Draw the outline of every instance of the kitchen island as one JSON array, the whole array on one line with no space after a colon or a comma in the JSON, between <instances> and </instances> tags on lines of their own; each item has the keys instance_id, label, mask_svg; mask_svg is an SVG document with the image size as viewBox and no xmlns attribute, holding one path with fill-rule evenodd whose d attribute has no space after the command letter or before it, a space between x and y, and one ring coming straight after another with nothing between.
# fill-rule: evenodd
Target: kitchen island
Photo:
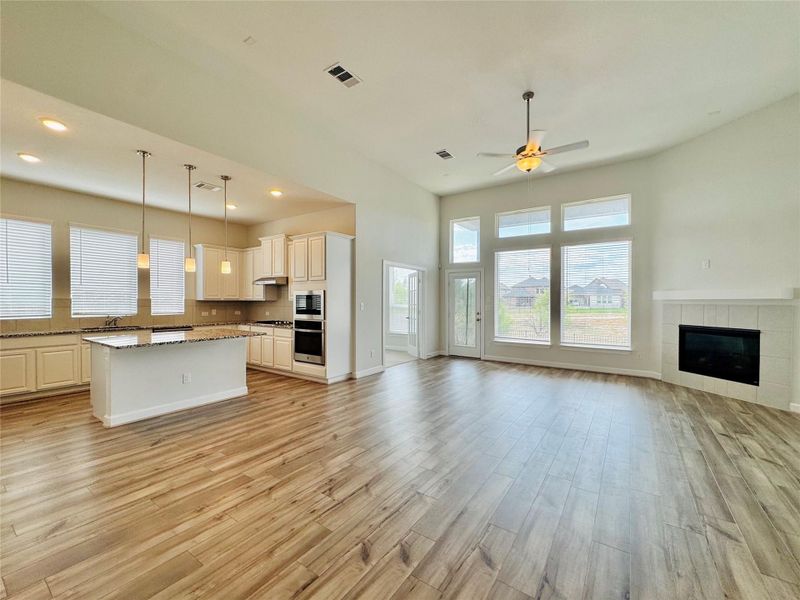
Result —
<instances>
[{"instance_id":1,"label":"kitchen island","mask_svg":"<svg viewBox=\"0 0 800 600\"><path fill-rule=\"evenodd\" d=\"M166 331L153 332L147 331L117 335L87 336L82 339L91 344L91 401L94 416L102 421L107 428L236 397L247 395L246 374L246 338L258 334L231 328L220 328L208 330Z\"/></svg>"}]
</instances>

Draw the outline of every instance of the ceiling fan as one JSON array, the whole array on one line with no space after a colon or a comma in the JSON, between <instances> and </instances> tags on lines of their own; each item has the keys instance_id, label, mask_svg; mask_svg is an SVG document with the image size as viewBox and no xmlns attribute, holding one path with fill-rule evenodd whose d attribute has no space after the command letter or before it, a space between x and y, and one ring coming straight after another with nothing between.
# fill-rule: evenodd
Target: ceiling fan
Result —
<instances>
[{"instance_id":1,"label":"ceiling fan","mask_svg":"<svg viewBox=\"0 0 800 600\"><path fill-rule=\"evenodd\" d=\"M524 172L530 172L537 169L545 173L554 170L555 166L545 161L544 157L589 147L588 139L582 141L547 149L542 149L541 145L544 137L547 132L542 130L530 130L530 102L534 95L534 91L526 91L522 97L526 104L527 110L526 133L526 144L518 148L514 154L492 153L479 152L477 156L495 158L513 158L514 162L495 172L494 175L500 175L515 167Z\"/></svg>"}]
</instances>

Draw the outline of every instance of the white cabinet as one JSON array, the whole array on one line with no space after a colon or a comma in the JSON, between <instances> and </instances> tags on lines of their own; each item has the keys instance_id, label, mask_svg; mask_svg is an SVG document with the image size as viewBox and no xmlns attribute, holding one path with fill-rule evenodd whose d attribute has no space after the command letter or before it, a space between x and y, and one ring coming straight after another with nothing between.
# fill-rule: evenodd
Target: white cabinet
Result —
<instances>
[{"instance_id":1,"label":"white cabinet","mask_svg":"<svg viewBox=\"0 0 800 600\"><path fill-rule=\"evenodd\" d=\"M35 349L11 349L0 351L0 394L12 394L36 391L36 362Z\"/></svg>"},{"instance_id":2,"label":"white cabinet","mask_svg":"<svg viewBox=\"0 0 800 600\"><path fill-rule=\"evenodd\" d=\"M226 253L223 249L222 255L224 261L226 256L231 265L231 272L228 274L221 274L222 282L222 298L228 300L234 300L239 299L240 293L240 252L229 248Z\"/></svg>"},{"instance_id":3,"label":"white cabinet","mask_svg":"<svg viewBox=\"0 0 800 600\"><path fill-rule=\"evenodd\" d=\"M80 383L80 355L78 345L69 345L43 348L36 349L36 389L45 389L72 386Z\"/></svg>"},{"instance_id":4,"label":"white cabinet","mask_svg":"<svg viewBox=\"0 0 800 600\"><path fill-rule=\"evenodd\" d=\"M261 343L262 337L253 337L248 338L248 357L247 359L248 363L261 364L262 356L261 347Z\"/></svg>"},{"instance_id":5,"label":"white cabinet","mask_svg":"<svg viewBox=\"0 0 800 600\"><path fill-rule=\"evenodd\" d=\"M308 268L307 272L309 281L324 281L326 277L325 274L325 235L319 236L312 236L308 238Z\"/></svg>"},{"instance_id":6,"label":"white cabinet","mask_svg":"<svg viewBox=\"0 0 800 600\"><path fill-rule=\"evenodd\" d=\"M200 251L196 255L199 262L201 262L201 267L197 272L203 277L198 277L198 299L221 299L222 295L222 284L220 268L222 257L222 250L215 248L199 247Z\"/></svg>"},{"instance_id":7,"label":"white cabinet","mask_svg":"<svg viewBox=\"0 0 800 600\"><path fill-rule=\"evenodd\" d=\"M253 281L262 275L260 275L263 254L260 247L244 249L240 255L240 299L245 300L264 300L264 286L260 285L254 285Z\"/></svg>"},{"instance_id":8,"label":"white cabinet","mask_svg":"<svg viewBox=\"0 0 800 600\"><path fill-rule=\"evenodd\" d=\"M294 242L287 242L287 254L288 276L289 280L294 280Z\"/></svg>"},{"instance_id":9,"label":"white cabinet","mask_svg":"<svg viewBox=\"0 0 800 600\"><path fill-rule=\"evenodd\" d=\"M286 259L287 251L287 238L283 235L277 235L268 237L260 238L262 258L261 270L259 276L264 277L287 277L287 263Z\"/></svg>"},{"instance_id":10,"label":"white cabinet","mask_svg":"<svg viewBox=\"0 0 800 600\"><path fill-rule=\"evenodd\" d=\"M80 347L81 359L80 365L81 383L89 383L91 379L91 345L87 343L82 343Z\"/></svg>"},{"instance_id":11,"label":"white cabinet","mask_svg":"<svg viewBox=\"0 0 800 600\"><path fill-rule=\"evenodd\" d=\"M287 370L292 370L293 356L292 345L293 347L293 341L291 337L276 337L274 339L273 363L275 368Z\"/></svg>"},{"instance_id":12,"label":"white cabinet","mask_svg":"<svg viewBox=\"0 0 800 600\"><path fill-rule=\"evenodd\" d=\"M261 337L261 361L259 364L263 366L272 367L274 362L274 337L265 335Z\"/></svg>"},{"instance_id":13,"label":"white cabinet","mask_svg":"<svg viewBox=\"0 0 800 600\"><path fill-rule=\"evenodd\" d=\"M294 281L299 282L308 281L308 275L307 263L308 257L308 238L301 238L299 239L293 240L293 265L292 269Z\"/></svg>"},{"instance_id":14,"label":"white cabinet","mask_svg":"<svg viewBox=\"0 0 800 600\"><path fill-rule=\"evenodd\" d=\"M312 234L312 235L293 237L289 253L291 257L291 276L295 282L314 281L326 281L326 234Z\"/></svg>"}]
</instances>

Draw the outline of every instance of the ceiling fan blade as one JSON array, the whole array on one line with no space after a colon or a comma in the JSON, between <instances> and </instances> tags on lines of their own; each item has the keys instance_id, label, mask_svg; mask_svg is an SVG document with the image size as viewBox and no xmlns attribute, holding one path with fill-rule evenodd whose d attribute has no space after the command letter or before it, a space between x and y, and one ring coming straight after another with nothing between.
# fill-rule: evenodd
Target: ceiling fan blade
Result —
<instances>
[{"instance_id":1,"label":"ceiling fan blade","mask_svg":"<svg viewBox=\"0 0 800 600\"><path fill-rule=\"evenodd\" d=\"M493 173L494 176L500 175L516 167L516 163L511 163L511 164Z\"/></svg>"},{"instance_id":2,"label":"ceiling fan blade","mask_svg":"<svg viewBox=\"0 0 800 600\"><path fill-rule=\"evenodd\" d=\"M585 148L589 146L589 140L584 140L579 142L578 142L560 146L553 148L547 149L542 151L542 155L551 155L558 154L571 151Z\"/></svg>"},{"instance_id":3,"label":"ceiling fan blade","mask_svg":"<svg viewBox=\"0 0 800 600\"><path fill-rule=\"evenodd\" d=\"M481 152L476 155L480 157L504 158L512 158L516 155L505 153L493 153Z\"/></svg>"},{"instance_id":4,"label":"ceiling fan blade","mask_svg":"<svg viewBox=\"0 0 800 600\"><path fill-rule=\"evenodd\" d=\"M539 166L536 170L537 172L548 173L556 169L557 168L553 165L543 160L542 161Z\"/></svg>"},{"instance_id":5,"label":"ceiling fan blade","mask_svg":"<svg viewBox=\"0 0 800 600\"><path fill-rule=\"evenodd\" d=\"M526 146L526 150L537 149L541 148L542 143L544 138L547 133L547 130L531 130L528 136L528 140Z\"/></svg>"}]
</instances>

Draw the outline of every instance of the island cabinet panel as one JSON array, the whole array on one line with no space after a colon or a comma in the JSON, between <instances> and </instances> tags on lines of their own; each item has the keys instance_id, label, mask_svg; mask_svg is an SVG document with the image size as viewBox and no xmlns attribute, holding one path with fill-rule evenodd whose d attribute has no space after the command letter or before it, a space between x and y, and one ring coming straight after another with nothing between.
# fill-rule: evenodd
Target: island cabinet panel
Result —
<instances>
[{"instance_id":1,"label":"island cabinet panel","mask_svg":"<svg viewBox=\"0 0 800 600\"><path fill-rule=\"evenodd\" d=\"M295 282L302 282L308 280L307 256L308 256L308 238L301 238L293 241L293 278Z\"/></svg>"},{"instance_id":2,"label":"island cabinet panel","mask_svg":"<svg viewBox=\"0 0 800 600\"><path fill-rule=\"evenodd\" d=\"M326 277L325 260L325 236L313 236L308 238L308 281L324 281Z\"/></svg>"},{"instance_id":3,"label":"island cabinet panel","mask_svg":"<svg viewBox=\"0 0 800 600\"><path fill-rule=\"evenodd\" d=\"M0 394L13 394L36 391L36 362L35 350L31 349L0 350Z\"/></svg>"},{"instance_id":4,"label":"island cabinet panel","mask_svg":"<svg viewBox=\"0 0 800 600\"><path fill-rule=\"evenodd\" d=\"M82 343L80 351L81 353L81 383L89 383L91 379L91 346L87 343Z\"/></svg>"},{"instance_id":5,"label":"island cabinet panel","mask_svg":"<svg viewBox=\"0 0 800 600\"><path fill-rule=\"evenodd\" d=\"M291 337L274 337L274 357L273 364L276 369L292 370L293 356L292 348L293 344Z\"/></svg>"},{"instance_id":6,"label":"island cabinet panel","mask_svg":"<svg viewBox=\"0 0 800 600\"><path fill-rule=\"evenodd\" d=\"M36 349L36 389L48 389L80 384L80 355L78 345L71 345Z\"/></svg>"}]
</instances>

